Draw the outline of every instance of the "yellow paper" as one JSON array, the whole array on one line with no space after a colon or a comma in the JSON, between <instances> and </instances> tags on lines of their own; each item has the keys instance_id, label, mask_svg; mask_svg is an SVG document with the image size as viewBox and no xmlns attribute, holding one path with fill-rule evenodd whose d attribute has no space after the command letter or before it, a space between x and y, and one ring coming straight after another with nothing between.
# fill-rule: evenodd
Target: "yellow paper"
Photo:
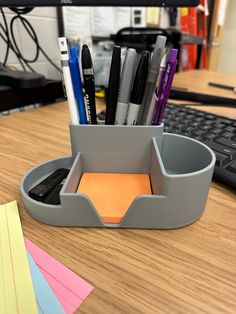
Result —
<instances>
[{"instance_id":1,"label":"yellow paper","mask_svg":"<svg viewBox=\"0 0 236 314\"><path fill-rule=\"evenodd\" d=\"M182 8L181 9L181 15L183 16L187 16L188 14L188 8L184 7Z\"/></svg>"},{"instance_id":2,"label":"yellow paper","mask_svg":"<svg viewBox=\"0 0 236 314\"><path fill-rule=\"evenodd\" d=\"M5 300L4 305L5 303L5 311L2 312L5 313L17 313L17 305L15 293L14 275L13 270L12 264L11 249L9 240L8 229L8 224L6 214L5 205L3 205L2 207L1 205L0 216L0 229L1 241L0 245L1 249L2 269L2 273L1 276L3 279L3 291L0 291L0 294L3 295L3 296Z\"/></svg>"},{"instance_id":3,"label":"yellow paper","mask_svg":"<svg viewBox=\"0 0 236 314\"><path fill-rule=\"evenodd\" d=\"M159 25L160 19L160 8L157 8L151 7L146 9L146 21L147 25Z\"/></svg>"},{"instance_id":4,"label":"yellow paper","mask_svg":"<svg viewBox=\"0 0 236 314\"><path fill-rule=\"evenodd\" d=\"M5 313L5 304L3 292L4 290L4 286L2 272L3 267L2 265L2 261L1 250L0 252L0 276L1 274L0 279L0 313ZM1 211L1 207L0 205L0 209ZM1 241L0 239L0 243L1 245ZM0 248L1 249L1 246Z\"/></svg>"},{"instance_id":5,"label":"yellow paper","mask_svg":"<svg viewBox=\"0 0 236 314\"><path fill-rule=\"evenodd\" d=\"M4 298L5 298L4 293L4 281L3 274L4 276L3 268L2 251L2 246L1 235L1 231L0 234L0 313L5 313L6 311L5 307L5 303ZM1 214L2 210L2 206L0 206L0 231L2 228L1 223L2 219Z\"/></svg>"},{"instance_id":6,"label":"yellow paper","mask_svg":"<svg viewBox=\"0 0 236 314\"><path fill-rule=\"evenodd\" d=\"M18 210L16 200L0 207L0 268L0 313L13 314L34 314L38 313L37 306L32 283L30 270L27 257Z\"/></svg>"}]
</instances>

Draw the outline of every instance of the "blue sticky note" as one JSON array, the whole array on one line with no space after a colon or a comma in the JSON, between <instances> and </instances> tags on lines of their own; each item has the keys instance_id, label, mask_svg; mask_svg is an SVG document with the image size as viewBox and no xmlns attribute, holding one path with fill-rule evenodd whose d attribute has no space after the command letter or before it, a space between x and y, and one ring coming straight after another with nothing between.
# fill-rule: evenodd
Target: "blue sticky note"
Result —
<instances>
[{"instance_id":1,"label":"blue sticky note","mask_svg":"<svg viewBox=\"0 0 236 314\"><path fill-rule=\"evenodd\" d=\"M38 308L38 310L39 314L50 314L54 313L61 314L65 314L65 312L55 295L49 286L29 252L27 251L27 255L31 272L33 285L36 297Z\"/></svg>"}]
</instances>

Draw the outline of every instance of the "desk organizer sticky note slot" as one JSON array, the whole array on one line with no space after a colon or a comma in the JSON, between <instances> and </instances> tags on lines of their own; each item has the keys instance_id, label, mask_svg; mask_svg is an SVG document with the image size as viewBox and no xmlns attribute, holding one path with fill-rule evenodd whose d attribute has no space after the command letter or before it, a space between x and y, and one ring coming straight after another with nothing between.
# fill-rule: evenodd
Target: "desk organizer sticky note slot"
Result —
<instances>
[{"instance_id":1,"label":"desk organizer sticky note slot","mask_svg":"<svg viewBox=\"0 0 236 314\"><path fill-rule=\"evenodd\" d=\"M39 165L26 174L21 183L21 192L25 206L32 217L44 223L58 226L103 227L168 229L186 226L195 221L203 214L215 163L215 155L207 146L195 140L179 135L163 133L163 126L115 126L93 125L70 125L72 157L59 158ZM151 181L153 195L140 195L134 199L120 223L104 223L90 199L85 195L77 192L79 181L83 172L134 173L148 173ZM61 204L57 206L44 204L33 200L28 196L29 189L50 173L61 167L71 168L70 172L60 193Z\"/></svg>"}]
</instances>

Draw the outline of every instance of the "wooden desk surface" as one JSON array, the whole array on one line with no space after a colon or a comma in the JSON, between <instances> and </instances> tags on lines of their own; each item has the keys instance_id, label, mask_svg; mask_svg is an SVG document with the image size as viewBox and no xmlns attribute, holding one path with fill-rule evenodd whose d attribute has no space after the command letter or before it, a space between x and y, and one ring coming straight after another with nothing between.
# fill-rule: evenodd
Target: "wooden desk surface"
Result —
<instances>
[{"instance_id":1,"label":"wooden desk surface","mask_svg":"<svg viewBox=\"0 0 236 314\"><path fill-rule=\"evenodd\" d=\"M39 109L0 118L0 204L16 199L18 203L25 236L34 242L79 275L96 287L93 292L79 309L78 313L186 313L235 313L236 305L236 196L233 191L216 183L212 183L205 212L201 219L191 225L181 229L164 231L156 230L130 230L83 228L63 228L48 226L40 223L31 218L24 208L19 191L19 184L22 177L26 172L37 164L52 158L70 154L68 123L69 117L66 102L54 105L47 106ZM203 109L236 118L236 109L222 108L207 107Z\"/></svg>"},{"instance_id":2,"label":"wooden desk surface","mask_svg":"<svg viewBox=\"0 0 236 314\"><path fill-rule=\"evenodd\" d=\"M208 85L208 82L211 82L233 86L236 86L236 74L226 74L221 72L217 72L204 70L191 70L193 71L183 72L175 75L173 86L178 87L186 87L189 91L218 96L224 97L235 98L236 100L236 94L232 91L213 87Z\"/></svg>"}]
</instances>

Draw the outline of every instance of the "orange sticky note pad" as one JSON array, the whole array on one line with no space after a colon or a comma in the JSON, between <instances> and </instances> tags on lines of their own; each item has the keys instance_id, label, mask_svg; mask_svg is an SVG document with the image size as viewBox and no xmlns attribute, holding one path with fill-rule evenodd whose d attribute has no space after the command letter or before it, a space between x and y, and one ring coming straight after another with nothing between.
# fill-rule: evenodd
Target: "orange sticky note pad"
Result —
<instances>
[{"instance_id":1,"label":"orange sticky note pad","mask_svg":"<svg viewBox=\"0 0 236 314\"><path fill-rule=\"evenodd\" d=\"M81 178L77 192L85 194L89 197L92 202L102 218L106 223L119 223L126 212L135 198L139 195L148 195L152 194L150 179L148 174L128 174L106 173L84 173Z\"/></svg>"}]
</instances>

